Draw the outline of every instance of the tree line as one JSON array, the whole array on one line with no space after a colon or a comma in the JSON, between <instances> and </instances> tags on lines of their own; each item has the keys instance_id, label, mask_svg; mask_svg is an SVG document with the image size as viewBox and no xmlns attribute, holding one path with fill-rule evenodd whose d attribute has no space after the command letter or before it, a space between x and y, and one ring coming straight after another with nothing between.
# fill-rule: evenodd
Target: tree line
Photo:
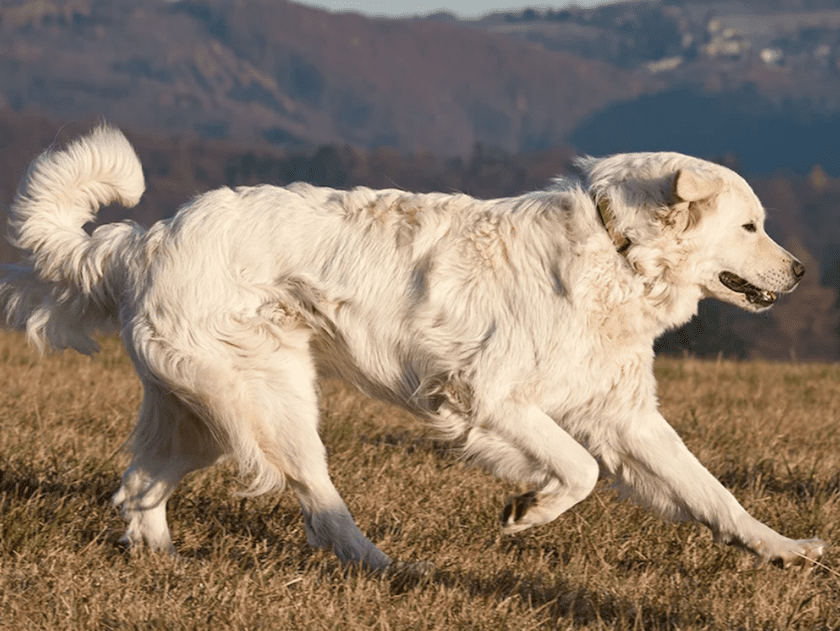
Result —
<instances>
[{"instance_id":1,"label":"tree line","mask_svg":"<svg viewBox=\"0 0 840 631\"><path fill-rule=\"evenodd\" d=\"M266 184L284 185L298 180L342 189L359 185L417 191L462 192L482 198L501 197L545 187L556 174L570 174L575 151L571 146L525 154L511 154L477 144L469 156L444 158L428 154L404 154L386 147L369 151L347 146L327 146L287 152L268 145L257 148L198 138L128 133L143 163L148 189L138 207L129 211L116 207L101 210L100 223L129 217L145 226L175 213L192 195L218 187ZM805 177L786 172L749 180L768 209L768 232L804 262L808 271L799 288L790 296L783 296L769 313L753 315L712 300L701 301L698 316L679 330L667 334L657 342L657 352L709 356L836 361L840 359L840 181L831 177L819 166ZM48 145L68 141L91 125L58 125L38 117L17 114L11 119L0 111L0 202L6 210L29 161ZM17 255L4 241L0 245L0 260L13 260ZM718 160L737 169L737 157L727 156Z\"/></svg>"}]
</instances>

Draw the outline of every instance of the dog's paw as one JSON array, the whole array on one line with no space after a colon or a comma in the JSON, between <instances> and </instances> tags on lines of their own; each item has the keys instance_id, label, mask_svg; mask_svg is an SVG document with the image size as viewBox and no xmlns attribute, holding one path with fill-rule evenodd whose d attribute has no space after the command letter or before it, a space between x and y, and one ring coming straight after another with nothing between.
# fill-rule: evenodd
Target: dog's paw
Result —
<instances>
[{"instance_id":1,"label":"dog's paw","mask_svg":"<svg viewBox=\"0 0 840 631\"><path fill-rule=\"evenodd\" d=\"M818 538L799 540L791 540L789 545L784 549L773 553L759 554L757 560L757 566L767 562L779 567L786 568L796 567L811 568L815 562L821 560L830 544Z\"/></svg>"},{"instance_id":2,"label":"dog's paw","mask_svg":"<svg viewBox=\"0 0 840 631\"><path fill-rule=\"evenodd\" d=\"M508 499L504 508L500 519L503 532L506 534L510 534L522 531L534 525L532 521L527 518L529 510L535 506L537 502L537 497L536 492L531 491L520 495L513 496Z\"/></svg>"}]
</instances>

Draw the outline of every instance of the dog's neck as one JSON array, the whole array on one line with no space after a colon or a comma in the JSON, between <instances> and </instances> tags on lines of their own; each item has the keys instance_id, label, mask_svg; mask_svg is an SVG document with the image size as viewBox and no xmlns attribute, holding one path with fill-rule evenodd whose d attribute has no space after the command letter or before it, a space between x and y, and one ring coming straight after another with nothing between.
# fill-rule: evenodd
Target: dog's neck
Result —
<instances>
[{"instance_id":1,"label":"dog's neck","mask_svg":"<svg viewBox=\"0 0 840 631\"><path fill-rule=\"evenodd\" d=\"M660 276L650 277L644 273L644 265L641 269L634 263L630 263L626 257L633 242L616 227L617 219L608 199L600 199L593 193L592 200L597 209L601 223L613 242L617 252L623 257L635 274L641 274L644 287L644 298L641 304L636 303L634 309L638 313L643 313L651 326L647 331L651 336L651 342L666 331L674 329L688 322L697 311L697 305L701 297L698 287L678 286Z\"/></svg>"},{"instance_id":2,"label":"dog's neck","mask_svg":"<svg viewBox=\"0 0 840 631\"><path fill-rule=\"evenodd\" d=\"M599 216L604 227L615 245L617 250L622 256L626 256L626 253L632 243L626 236L619 232L615 226L616 218L607 199L599 199L593 195L593 201L597 207Z\"/></svg>"}]
</instances>

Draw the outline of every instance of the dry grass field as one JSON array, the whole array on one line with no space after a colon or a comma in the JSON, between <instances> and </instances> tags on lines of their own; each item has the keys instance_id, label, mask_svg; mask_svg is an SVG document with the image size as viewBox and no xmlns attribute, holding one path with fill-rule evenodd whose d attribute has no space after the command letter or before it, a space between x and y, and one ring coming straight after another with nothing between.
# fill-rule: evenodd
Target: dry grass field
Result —
<instances>
[{"instance_id":1,"label":"dry grass field","mask_svg":"<svg viewBox=\"0 0 840 631\"><path fill-rule=\"evenodd\" d=\"M603 481L589 499L551 524L513 537L501 536L495 523L506 497L518 489L461 464L455 452L407 415L332 384L325 385L323 431L333 476L363 531L394 559L432 561L437 569L426 577L369 577L341 566L330 553L308 549L297 504L289 492L244 500L231 494L244 488L229 465L197 474L180 486L168 509L179 557L127 552L117 543L124 524L109 502L127 460L121 449L139 404L139 383L117 340L104 339L104 351L92 359L69 352L38 360L17 334L0 333L0 629L391 629L836 629L840 627L840 566L831 550L824 566L809 572L789 572L773 567L754 568L750 557L712 542L709 532L700 526L667 524L617 497ZM790 536L840 540L840 367L824 365L716 362L664 359L657 361L662 409L694 452L754 515Z\"/></svg>"}]
</instances>

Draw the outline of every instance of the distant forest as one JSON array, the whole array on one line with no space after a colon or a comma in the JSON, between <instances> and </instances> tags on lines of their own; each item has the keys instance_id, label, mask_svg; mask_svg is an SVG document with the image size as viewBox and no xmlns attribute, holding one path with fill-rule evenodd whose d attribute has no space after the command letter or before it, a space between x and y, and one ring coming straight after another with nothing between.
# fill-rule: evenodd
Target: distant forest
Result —
<instances>
[{"instance_id":1,"label":"distant forest","mask_svg":"<svg viewBox=\"0 0 840 631\"><path fill-rule=\"evenodd\" d=\"M231 143L191 137L172 137L127 132L142 159L148 189L139 206L129 211L117 207L102 209L101 223L129 217L146 226L173 213L193 195L220 186L236 186L263 183L282 185L297 181L342 188L364 185L379 188L392 187L416 191L457 191L483 198L506 196L545 187L556 174L570 173L575 150L569 147L517 155L476 145L469 157L447 159L425 154L406 155L389 148L366 151L346 146L325 146L306 154L267 148L259 150ZM657 352L706 356L837 361L840 354L840 178L831 177L818 165L807 176L781 172L755 179L744 173L768 209L768 232L803 261L809 271L799 288L790 296L782 297L770 312L754 316L715 301L702 301L699 316L680 330L668 334L657 343ZM21 114L0 110L0 200L4 213L30 160L53 143L60 145L90 128L96 121L64 125L36 114ZM17 256L5 242L0 242L0 260L11 261ZM739 156L719 156L717 160L739 171Z\"/></svg>"}]
</instances>

